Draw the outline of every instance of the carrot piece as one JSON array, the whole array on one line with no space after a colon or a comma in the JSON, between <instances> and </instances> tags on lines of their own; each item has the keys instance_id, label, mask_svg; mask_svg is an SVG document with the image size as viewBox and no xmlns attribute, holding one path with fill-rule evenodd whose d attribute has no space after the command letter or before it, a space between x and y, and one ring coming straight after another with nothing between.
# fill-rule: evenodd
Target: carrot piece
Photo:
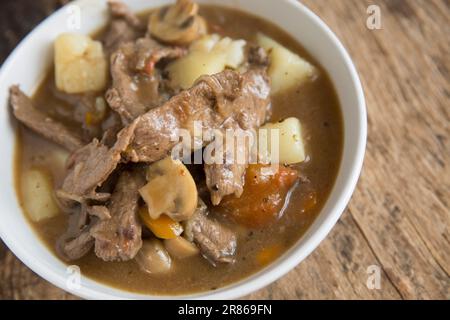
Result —
<instances>
[{"instance_id":1,"label":"carrot piece","mask_svg":"<svg viewBox=\"0 0 450 320\"><path fill-rule=\"evenodd\" d=\"M283 250L282 246L279 244L274 244L262 249L262 250L257 253L256 258L258 264L262 265L266 265L273 261L280 255Z\"/></svg>"},{"instance_id":2,"label":"carrot piece","mask_svg":"<svg viewBox=\"0 0 450 320\"><path fill-rule=\"evenodd\" d=\"M228 196L223 199L217 210L226 215L236 222L250 228L258 228L263 227L271 223L280 217L280 212L283 207L287 195L289 191L298 179L298 174L296 170L288 167L280 166L278 172L272 175L268 175L262 170L267 165L253 164L248 167L246 173L244 191L240 198L233 196Z\"/></svg>"},{"instance_id":3,"label":"carrot piece","mask_svg":"<svg viewBox=\"0 0 450 320\"><path fill-rule=\"evenodd\" d=\"M183 231L183 228L180 223L163 214L157 219L152 219L149 214L147 207L141 207L139 210L139 214L141 219L145 225L149 228L156 237L163 239L173 239L180 235Z\"/></svg>"}]
</instances>

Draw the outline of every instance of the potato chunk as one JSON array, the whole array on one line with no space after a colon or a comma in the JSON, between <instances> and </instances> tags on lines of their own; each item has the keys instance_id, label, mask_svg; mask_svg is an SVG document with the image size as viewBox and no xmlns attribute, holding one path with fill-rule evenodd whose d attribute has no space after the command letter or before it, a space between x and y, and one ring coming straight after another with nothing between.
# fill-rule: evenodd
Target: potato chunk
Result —
<instances>
[{"instance_id":1,"label":"potato chunk","mask_svg":"<svg viewBox=\"0 0 450 320\"><path fill-rule=\"evenodd\" d=\"M218 73L222 71L227 67L235 69L244 61L244 49L246 42L243 40L233 40L227 37L223 38L215 34L202 37L191 44L189 52L186 56L177 60L167 67L173 84L174 85L186 89L190 88L199 77L203 75L210 75Z\"/></svg>"},{"instance_id":2,"label":"potato chunk","mask_svg":"<svg viewBox=\"0 0 450 320\"><path fill-rule=\"evenodd\" d=\"M62 148L63 147L59 147L54 149L48 154L48 160L49 158L50 162L54 168L55 169L62 173L63 173L66 167L67 159L69 158L70 154L67 150Z\"/></svg>"},{"instance_id":3,"label":"potato chunk","mask_svg":"<svg viewBox=\"0 0 450 320\"><path fill-rule=\"evenodd\" d=\"M31 220L35 222L38 222L45 219L53 217L59 214L59 210L53 194L53 189L50 177L46 172L38 169L31 169L22 173L21 186L23 205L26 212Z\"/></svg>"},{"instance_id":4,"label":"potato chunk","mask_svg":"<svg viewBox=\"0 0 450 320\"><path fill-rule=\"evenodd\" d=\"M305 159L305 154L304 145L302 137L301 123L297 118L291 117L279 122L266 124L259 129L259 135L260 139L259 148L259 154L266 154L269 156L271 163L276 163L291 164L303 162ZM275 155L271 154L272 143L271 138L272 135L271 130L278 130L278 153L279 161L276 162Z\"/></svg>"},{"instance_id":5,"label":"potato chunk","mask_svg":"<svg viewBox=\"0 0 450 320\"><path fill-rule=\"evenodd\" d=\"M296 86L298 87L307 80L312 78L317 72L316 68L308 62L270 38L262 34L257 34L257 43L262 47L269 52L270 65L269 68L268 73L272 81L272 94L276 94L284 91Z\"/></svg>"},{"instance_id":6,"label":"potato chunk","mask_svg":"<svg viewBox=\"0 0 450 320\"><path fill-rule=\"evenodd\" d=\"M64 33L57 38L54 45L55 81L58 89L68 93L80 93L90 91L98 91L106 88L107 80L108 64L105 56L103 52L102 44L98 41L93 40L87 36L69 33Z\"/></svg>"}]
</instances>

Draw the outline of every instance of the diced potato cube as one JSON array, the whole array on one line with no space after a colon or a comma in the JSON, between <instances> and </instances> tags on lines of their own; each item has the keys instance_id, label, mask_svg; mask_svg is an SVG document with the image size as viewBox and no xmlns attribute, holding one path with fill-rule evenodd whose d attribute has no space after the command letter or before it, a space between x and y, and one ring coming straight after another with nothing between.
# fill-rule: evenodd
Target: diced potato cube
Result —
<instances>
[{"instance_id":1,"label":"diced potato cube","mask_svg":"<svg viewBox=\"0 0 450 320\"><path fill-rule=\"evenodd\" d=\"M221 39L219 35L217 34L214 34L210 35L204 36L197 40L193 42L190 46L189 50L192 51L198 51L207 52L211 51L214 47L220 40Z\"/></svg>"},{"instance_id":2,"label":"diced potato cube","mask_svg":"<svg viewBox=\"0 0 450 320\"><path fill-rule=\"evenodd\" d=\"M300 121L296 118L292 117L276 123L267 123L259 129L259 136L260 140L258 145L260 154L268 156L271 163L293 164L303 162L305 159L305 154ZM272 135L271 130L278 130L278 151L271 140ZM278 160L276 155L271 153L272 149L272 144L276 152L277 150L278 152Z\"/></svg>"},{"instance_id":3,"label":"diced potato cube","mask_svg":"<svg viewBox=\"0 0 450 320\"><path fill-rule=\"evenodd\" d=\"M56 168L58 170L61 172L65 171L67 159L69 158L70 154L67 150L59 147L51 151L49 155L48 156L50 160L51 158L52 163Z\"/></svg>"},{"instance_id":4,"label":"diced potato cube","mask_svg":"<svg viewBox=\"0 0 450 320\"><path fill-rule=\"evenodd\" d=\"M168 66L168 70L173 84L184 89L190 88L199 77L203 75L210 75L218 73L222 71L227 67L236 69L244 60L244 49L246 42L243 40L233 40L227 37L223 38L215 34L202 37L191 44L188 55L177 60Z\"/></svg>"},{"instance_id":5,"label":"diced potato cube","mask_svg":"<svg viewBox=\"0 0 450 320\"><path fill-rule=\"evenodd\" d=\"M53 189L50 177L46 172L38 169L31 169L22 173L22 180L21 186L23 205L26 212L32 221L36 222L56 216L60 212L53 194Z\"/></svg>"},{"instance_id":6,"label":"diced potato cube","mask_svg":"<svg viewBox=\"0 0 450 320\"><path fill-rule=\"evenodd\" d=\"M68 33L64 33L57 38L54 45L55 81L58 89L68 93L81 93L89 91L98 91L104 89L107 83L108 65L106 58L103 52L102 44L98 41L94 41L89 36Z\"/></svg>"},{"instance_id":7,"label":"diced potato cube","mask_svg":"<svg viewBox=\"0 0 450 320\"><path fill-rule=\"evenodd\" d=\"M214 52L225 52L225 65L230 68L237 69L239 65L243 63L244 59L244 48L247 43L243 40L233 40L229 37L225 37L216 44L213 49Z\"/></svg>"},{"instance_id":8,"label":"diced potato cube","mask_svg":"<svg viewBox=\"0 0 450 320\"><path fill-rule=\"evenodd\" d=\"M296 86L298 87L307 80L312 78L317 72L315 67L311 64L272 39L262 34L257 34L257 43L262 47L269 52L270 64L268 73L272 81L271 93L274 94L284 91Z\"/></svg>"},{"instance_id":9,"label":"diced potato cube","mask_svg":"<svg viewBox=\"0 0 450 320\"><path fill-rule=\"evenodd\" d=\"M215 55L209 53L198 51L189 53L186 57L177 60L168 67L170 77L175 86L179 86L183 89L187 89L191 87L198 78L202 75L212 75L221 72L225 67L225 57L223 54Z\"/></svg>"}]
</instances>

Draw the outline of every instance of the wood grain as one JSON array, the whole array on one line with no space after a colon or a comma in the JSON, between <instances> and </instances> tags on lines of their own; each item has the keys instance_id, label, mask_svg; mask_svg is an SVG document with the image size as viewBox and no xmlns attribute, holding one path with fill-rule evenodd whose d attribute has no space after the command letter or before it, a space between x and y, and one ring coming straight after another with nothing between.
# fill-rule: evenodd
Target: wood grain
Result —
<instances>
[{"instance_id":1,"label":"wood grain","mask_svg":"<svg viewBox=\"0 0 450 320\"><path fill-rule=\"evenodd\" d=\"M246 298L257 299L450 299L450 169L450 126L450 2L446 0L306 0L302 1L322 18L337 34L349 51L356 64L364 86L368 109L369 125L368 144L364 167L358 186L348 208L329 236L308 258L282 279ZM70 299L74 297L54 287L38 277L12 255L4 245L0 243L0 299ZM24 35L40 20L62 3L54 0L1 2L0 25L4 31L0 37L0 54L3 59ZM372 30L366 28L367 7L374 4L381 8L382 30ZM381 267L381 288L372 290L367 287L367 268L373 265Z\"/></svg>"}]
</instances>

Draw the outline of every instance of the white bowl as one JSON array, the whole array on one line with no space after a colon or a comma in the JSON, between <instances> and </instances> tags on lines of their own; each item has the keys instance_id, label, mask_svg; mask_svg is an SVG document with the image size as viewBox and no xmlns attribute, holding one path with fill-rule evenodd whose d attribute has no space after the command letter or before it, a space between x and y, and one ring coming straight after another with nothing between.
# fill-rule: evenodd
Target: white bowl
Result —
<instances>
[{"instance_id":1,"label":"white bowl","mask_svg":"<svg viewBox=\"0 0 450 320\"><path fill-rule=\"evenodd\" d=\"M320 214L308 230L295 245L276 261L261 271L245 279L215 291L175 297L186 298L230 299L246 295L263 287L276 280L291 270L311 253L327 235L339 218L350 199L360 174L365 150L367 127L365 103L362 87L353 63L343 46L332 32L315 14L295 0L200 0L199 3L209 3L235 7L271 21L289 33L309 51L329 73L337 91L341 106L344 120L344 147L343 156L337 179L330 196ZM8 88L13 84L19 84L26 93L32 94L44 76L52 60L52 42L59 33L69 30L68 18L71 11L65 7L54 13L30 33L11 54L0 70L0 120L1 126L0 133L4 157L0 165L0 175L3 181L0 188L0 236L17 257L36 273L53 284L80 297L94 299L138 298L145 299L172 298L169 296L155 296L132 293L113 288L82 276L81 288L71 288L66 285L67 276L66 265L53 255L37 237L25 219L19 206L14 187L13 160L15 140L15 133L8 106ZM107 22L106 0L81 0L70 3L81 8L81 29L76 31L88 34ZM140 11L172 2L168 0L126 0L133 10Z\"/></svg>"}]
</instances>

